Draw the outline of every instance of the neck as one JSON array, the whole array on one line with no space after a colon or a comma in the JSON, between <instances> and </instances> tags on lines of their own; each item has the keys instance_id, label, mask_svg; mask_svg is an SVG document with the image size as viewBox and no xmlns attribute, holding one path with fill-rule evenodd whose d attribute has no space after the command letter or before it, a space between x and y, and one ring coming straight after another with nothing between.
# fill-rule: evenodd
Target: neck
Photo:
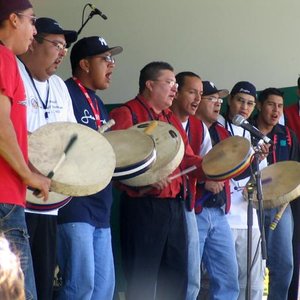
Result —
<instances>
[{"instance_id":1,"label":"neck","mask_svg":"<svg viewBox=\"0 0 300 300\"><path fill-rule=\"evenodd\" d=\"M156 104L160 102L158 101L152 97L151 93L146 90L140 94L145 98L148 104L153 110L156 114L158 114L162 113L163 109L161 106L160 106Z\"/></svg>"},{"instance_id":2,"label":"neck","mask_svg":"<svg viewBox=\"0 0 300 300\"><path fill-rule=\"evenodd\" d=\"M43 82L48 80L50 76L45 72L44 72L42 68L41 68L37 65L32 57L29 56L31 55L24 54L26 55L21 55L19 58L24 64L32 77L33 78L39 81Z\"/></svg>"},{"instance_id":3,"label":"neck","mask_svg":"<svg viewBox=\"0 0 300 300\"><path fill-rule=\"evenodd\" d=\"M261 116L258 116L257 121L257 126L260 131L265 135L266 135L272 131L273 127L272 125L269 125L264 122L263 121L260 117Z\"/></svg>"},{"instance_id":4,"label":"neck","mask_svg":"<svg viewBox=\"0 0 300 300\"><path fill-rule=\"evenodd\" d=\"M170 109L171 109L176 116L181 122L185 122L189 119L189 115L187 115L184 113L173 103L173 104Z\"/></svg>"},{"instance_id":5,"label":"neck","mask_svg":"<svg viewBox=\"0 0 300 300\"><path fill-rule=\"evenodd\" d=\"M74 77L78 78L80 82L81 82L83 86L93 91L97 90L93 87L93 86L91 82L89 77L88 76L85 72L81 72L81 73L74 74Z\"/></svg>"}]
</instances>

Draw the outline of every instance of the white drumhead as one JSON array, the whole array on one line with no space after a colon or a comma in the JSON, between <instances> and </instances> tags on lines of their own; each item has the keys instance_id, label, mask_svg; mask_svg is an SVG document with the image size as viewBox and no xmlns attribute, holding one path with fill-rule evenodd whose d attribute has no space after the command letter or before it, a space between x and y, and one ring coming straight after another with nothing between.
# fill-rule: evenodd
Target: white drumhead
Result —
<instances>
[{"instance_id":1,"label":"white drumhead","mask_svg":"<svg viewBox=\"0 0 300 300\"><path fill-rule=\"evenodd\" d=\"M66 146L69 141L71 136L77 134L77 139L69 151L65 160L53 176L51 186L51 190L58 193L71 196L83 196L93 194L105 188L112 178L116 163L115 155L110 143L106 140L104 136L86 126L76 123L59 122L55 123L51 123L41 127L32 133L29 138L29 159L33 166L41 173L46 176L56 165L60 159Z\"/></svg>"}]
</instances>

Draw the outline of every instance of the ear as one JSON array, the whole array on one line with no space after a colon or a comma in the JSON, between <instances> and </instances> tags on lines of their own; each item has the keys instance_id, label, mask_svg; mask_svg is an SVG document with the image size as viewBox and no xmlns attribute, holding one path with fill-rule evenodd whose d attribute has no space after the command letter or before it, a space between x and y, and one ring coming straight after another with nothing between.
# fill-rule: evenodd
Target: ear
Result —
<instances>
[{"instance_id":1,"label":"ear","mask_svg":"<svg viewBox=\"0 0 300 300\"><path fill-rule=\"evenodd\" d=\"M145 84L146 88L151 91L153 90L153 81L149 80L147 80Z\"/></svg>"},{"instance_id":2,"label":"ear","mask_svg":"<svg viewBox=\"0 0 300 300\"><path fill-rule=\"evenodd\" d=\"M79 65L82 70L87 73L89 72L89 67L90 65L88 60L86 59L81 59L79 63Z\"/></svg>"},{"instance_id":3,"label":"ear","mask_svg":"<svg viewBox=\"0 0 300 300\"><path fill-rule=\"evenodd\" d=\"M262 102L257 101L256 102L256 107L259 112L261 111L261 106L262 108L261 103Z\"/></svg>"},{"instance_id":4,"label":"ear","mask_svg":"<svg viewBox=\"0 0 300 300\"><path fill-rule=\"evenodd\" d=\"M17 28L18 24L18 15L17 17L16 13L12 13L10 14L8 19L11 24L14 28Z\"/></svg>"}]
</instances>

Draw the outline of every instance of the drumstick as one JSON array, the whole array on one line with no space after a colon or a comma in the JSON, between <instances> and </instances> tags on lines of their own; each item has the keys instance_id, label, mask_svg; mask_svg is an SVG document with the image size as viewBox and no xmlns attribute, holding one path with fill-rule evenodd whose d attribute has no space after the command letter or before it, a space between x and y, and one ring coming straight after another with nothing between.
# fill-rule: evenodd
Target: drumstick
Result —
<instances>
[{"instance_id":1,"label":"drumstick","mask_svg":"<svg viewBox=\"0 0 300 300\"><path fill-rule=\"evenodd\" d=\"M184 170L179 173L169 177L169 178L171 181L183 175L193 171L194 170L198 168L194 165ZM141 196L150 191L154 188L152 187L147 187L145 188L140 190L139 195Z\"/></svg>"},{"instance_id":2,"label":"drumstick","mask_svg":"<svg viewBox=\"0 0 300 300\"><path fill-rule=\"evenodd\" d=\"M66 156L70 149L73 145L76 140L77 140L78 136L77 134L73 134L70 139L64 150L62 155L58 162L54 167L53 170L48 173L47 177L50 179L54 176L55 173L64 161L66 158ZM40 190L36 189L35 189L33 193L36 197L40 192Z\"/></svg>"},{"instance_id":3,"label":"drumstick","mask_svg":"<svg viewBox=\"0 0 300 300\"><path fill-rule=\"evenodd\" d=\"M270 225L270 229L272 230L276 230L275 229L281 218L283 214L289 203L289 202L285 204L281 206L281 207L278 213L276 214L274 219Z\"/></svg>"},{"instance_id":4,"label":"drumstick","mask_svg":"<svg viewBox=\"0 0 300 300\"><path fill-rule=\"evenodd\" d=\"M108 129L114 125L115 125L115 121L112 119L110 119L107 123L98 128L98 132L102 134L103 133L108 130Z\"/></svg>"}]
</instances>

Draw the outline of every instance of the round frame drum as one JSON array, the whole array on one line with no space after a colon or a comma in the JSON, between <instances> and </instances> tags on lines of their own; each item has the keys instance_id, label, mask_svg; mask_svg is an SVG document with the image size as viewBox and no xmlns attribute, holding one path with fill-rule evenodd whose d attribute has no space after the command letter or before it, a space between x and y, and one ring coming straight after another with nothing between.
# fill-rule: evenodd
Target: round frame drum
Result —
<instances>
[{"instance_id":1,"label":"round frame drum","mask_svg":"<svg viewBox=\"0 0 300 300\"><path fill-rule=\"evenodd\" d=\"M77 135L77 139L71 148L62 164L53 176L51 184L51 191L69 196L83 196L93 194L105 188L111 180L116 163L115 155L111 145L104 136L86 126L76 123L58 122L56 123L51 123L41 127L32 133L29 138L29 159L33 166L41 173L46 176L54 168L61 158L66 146L73 135Z\"/></svg>"},{"instance_id":2,"label":"round frame drum","mask_svg":"<svg viewBox=\"0 0 300 300\"><path fill-rule=\"evenodd\" d=\"M295 161L283 161L271 165L261 170L261 176L263 196L263 207L268 209L280 206L289 202L299 197L300 193L300 163ZM255 195L253 203L254 207L258 208L258 204L257 199Z\"/></svg>"},{"instance_id":3,"label":"round frame drum","mask_svg":"<svg viewBox=\"0 0 300 300\"><path fill-rule=\"evenodd\" d=\"M116 167L114 171L113 178L118 180L127 179L134 177L143 173L149 169L155 161L156 157L156 152L154 142L150 136L140 131L136 130L130 130L121 130L111 131L103 133L105 137L110 143L115 151L116 159Z\"/></svg>"},{"instance_id":4,"label":"round frame drum","mask_svg":"<svg viewBox=\"0 0 300 300\"><path fill-rule=\"evenodd\" d=\"M177 168L181 161L183 157L184 153L184 144L180 135L176 128L170 124L165 122L157 121L157 125L149 134L152 138L154 140L156 152L156 160L151 167L151 168L142 174L127 180L122 180L122 184L123 183L129 186L145 186L153 184L159 181L168 176ZM129 130L139 131L143 132L151 125L151 121L148 122L140 123L130 128Z\"/></svg>"},{"instance_id":5,"label":"round frame drum","mask_svg":"<svg viewBox=\"0 0 300 300\"><path fill-rule=\"evenodd\" d=\"M250 142L248 139L238 136L232 136L223 140L217 144L205 155L203 159L202 166L204 172L208 178L213 180L220 181L226 180L234 177L238 175L244 171L250 164L252 151Z\"/></svg>"}]
</instances>

